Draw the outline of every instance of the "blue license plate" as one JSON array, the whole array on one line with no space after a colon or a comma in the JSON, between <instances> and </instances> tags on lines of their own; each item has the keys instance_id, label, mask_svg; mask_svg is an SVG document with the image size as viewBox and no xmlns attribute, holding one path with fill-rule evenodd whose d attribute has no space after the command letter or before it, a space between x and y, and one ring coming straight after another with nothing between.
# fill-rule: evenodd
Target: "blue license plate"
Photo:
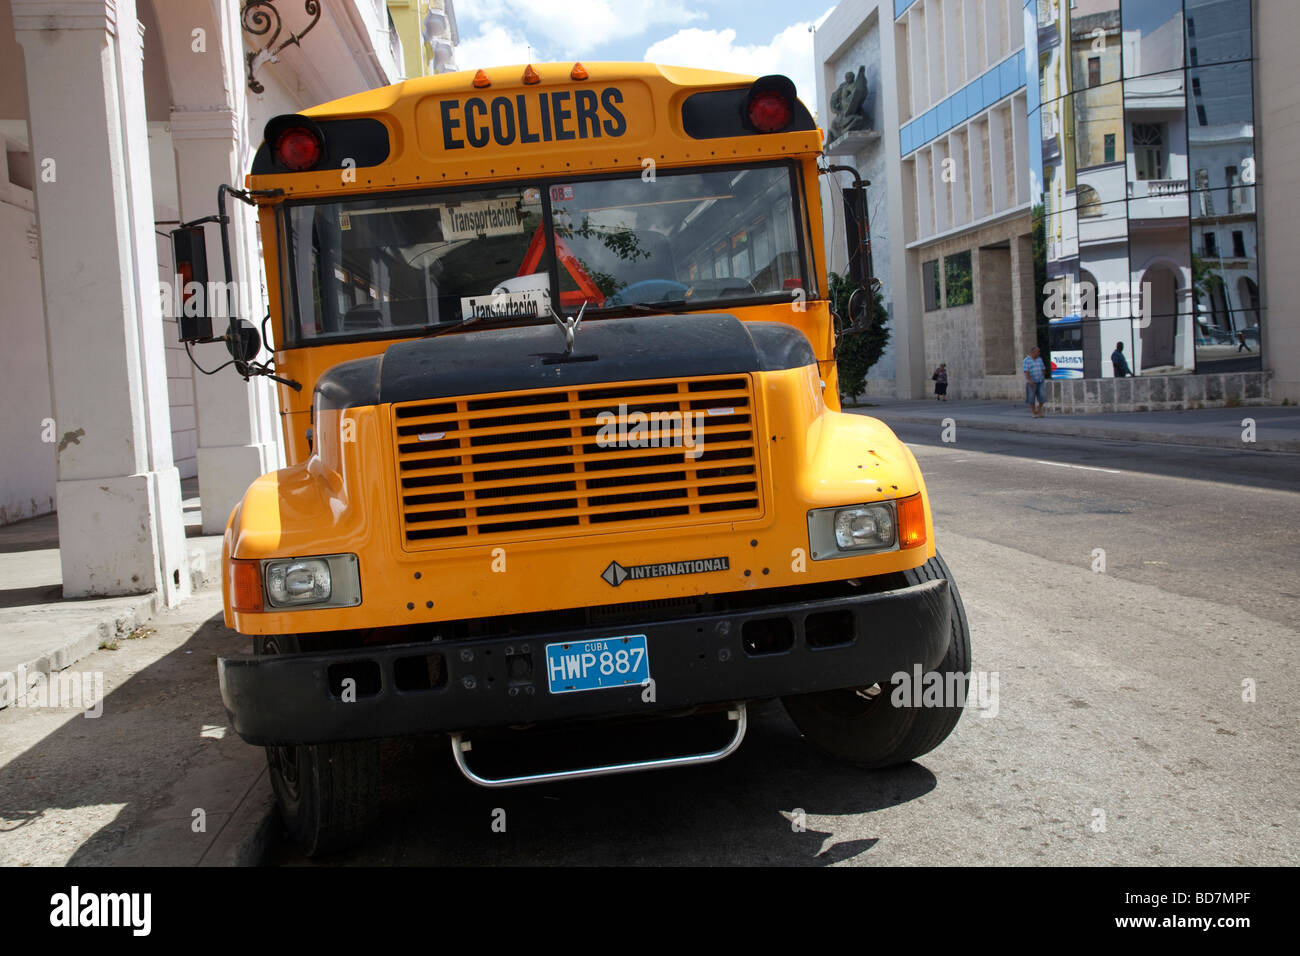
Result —
<instances>
[{"instance_id":1,"label":"blue license plate","mask_svg":"<svg viewBox=\"0 0 1300 956\"><path fill-rule=\"evenodd\" d=\"M557 694L644 684L650 679L646 635L632 635L585 641L550 644L545 646L546 664L550 693Z\"/></svg>"}]
</instances>

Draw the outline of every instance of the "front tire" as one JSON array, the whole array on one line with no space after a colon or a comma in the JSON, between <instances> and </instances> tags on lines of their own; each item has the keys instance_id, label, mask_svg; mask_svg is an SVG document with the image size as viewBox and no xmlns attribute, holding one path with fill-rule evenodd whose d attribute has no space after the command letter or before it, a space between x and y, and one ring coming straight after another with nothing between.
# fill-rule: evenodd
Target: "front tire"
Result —
<instances>
[{"instance_id":1,"label":"front tire","mask_svg":"<svg viewBox=\"0 0 1300 956\"><path fill-rule=\"evenodd\" d=\"M314 858L342 851L355 845L363 838L377 816L380 774L378 741L350 741L307 745L269 746L265 748L270 779L283 823L291 836L307 856ZM258 641L257 654L296 653L299 649L296 636L266 637Z\"/></svg>"},{"instance_id":2,"label":"front tire","mask_svg":"<svg viewBox=\"0 0 1300 956\"><path fill-rule=\"evenodd\" d=\"M970 635L965 609L946 563L937 555L919 568L904 573L908 586L942 578L948 581L951 604L951 638L947 654L935 669L944 688L961 687L961 693L951 700L946 692L940 706L922 706L921 688L912 688L911 706L894 706L897 684L878 683L866 688L853 688L786 697L782 701L796 726L816 747L834 758L865 768L880 768L906 763L933 750L951 734L961 715L970 672Z\"/></svg>"}]
</instances>

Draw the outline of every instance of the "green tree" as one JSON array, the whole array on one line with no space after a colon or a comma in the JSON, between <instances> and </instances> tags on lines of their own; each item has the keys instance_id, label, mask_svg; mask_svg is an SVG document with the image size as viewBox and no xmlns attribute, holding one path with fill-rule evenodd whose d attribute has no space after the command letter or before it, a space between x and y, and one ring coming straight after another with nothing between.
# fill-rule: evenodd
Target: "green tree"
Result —
<instances>
[{"instance_id":1,"label":"green tree","mask_svg":"<svg viewBox=\"0 0 1300 956\"><path fill-rule=\"evenodd\" d=\"M1049 332L1049 318L1046 313L1046 304L1048 296L1047 267L1047 249L1045 215L1044 205L1040 203L1035 205L1032 210L1032 248L1033 252L1036 313L1036 341L1041 351L1045 366L1050 368Z\"/></svg>"},{"instance_id":2,"label":"green tree","mask_svg":"<svg viewBox=\"0 0 1300 956\"><path fill-rule=\"evenodd\" d=\"M880 358L889 340L888 315L881 292L877 290L872 297L872 308L861 320L861 325L848 334L841 334L838 340L836 355L840 391L852 399L851 404L856 405L859 396L865 391L867 374ZM857 287L850 279L833 272L829 276L829 292L833 312L847 325L849 315L849 300Z\"/></svg>"}]
</instances>

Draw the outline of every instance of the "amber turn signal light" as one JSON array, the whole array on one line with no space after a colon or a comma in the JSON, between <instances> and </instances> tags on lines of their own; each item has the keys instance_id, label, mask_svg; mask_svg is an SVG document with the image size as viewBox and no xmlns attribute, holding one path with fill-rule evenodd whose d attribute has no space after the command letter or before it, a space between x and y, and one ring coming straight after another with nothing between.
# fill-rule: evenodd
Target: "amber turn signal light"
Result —
<instances>
[{"instance_id":1,"label":"amber turn signal light","mask_svg":"<svg viewBox=\"0 0 1300 956\"><path fill-rule=\"evenodd\" d=\"M925 513L921 495L917 494L896 501L899 542L900 550L925 545L927 539Z\"/></svg>"},{"instance_id":2,"label":"amber turn signal light","mask_svg":"<svg viewBox=\"0 0 1300 956\"><path fill-rule=\"evenodd\" d=\"M572 80L578 81L588 79L588 72L580 62L576 62L570 74Z\"/></svg>"},{"instance_id":3,"label":"amber turn signal light","mask_svg":"<svg viewBox=\"0 0 1300 956\"><path fill-rule=\"evenodd\" d=\"M524 84L529 85L540 83L541 79L539 75L530 64L527 65L522 78Z\"/></svg>"},{"instance_id":4,"label":"amber turn signal light","mask_svg":"<svg viewBox=\"0 0 1300 956\"><path fill-rule=\"evenodd\" d=\"M485 88L490 86L491 82L484 70L480 69L475 74L472 83L475 88Z\"/></svg>"},{"instance_id":5,"label":"amber turn signal light","mask_svg":"<svg viewBox=\"0 0 1300 956\"><path fill-rule=\"evenodd\" d=\"M260 562L255 560L236 560L228 562L228 578L231 606L235 611L248 612L261 612L263 608L263 594Z\"/></svg>"}]
</instances>

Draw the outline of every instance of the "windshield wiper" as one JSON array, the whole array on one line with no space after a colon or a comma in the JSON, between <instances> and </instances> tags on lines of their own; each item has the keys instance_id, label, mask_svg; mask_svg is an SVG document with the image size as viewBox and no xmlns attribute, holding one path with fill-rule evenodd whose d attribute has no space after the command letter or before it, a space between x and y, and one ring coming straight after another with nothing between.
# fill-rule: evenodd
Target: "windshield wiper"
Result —
<instances>
[{"instance_id":1,"label":"windshield wiper","mask_svg":"<svg viewBox=\"0 0 1300 956\"><path fill-rule=\"evenodd\" d=\"M618 306L610 307L610 311L624 309L653 314L688 314L697 310L698 306L688 306L684 300L669 300L665 302L652 305L643 303L632 303Z\"/></svg>"}]
</instances>

